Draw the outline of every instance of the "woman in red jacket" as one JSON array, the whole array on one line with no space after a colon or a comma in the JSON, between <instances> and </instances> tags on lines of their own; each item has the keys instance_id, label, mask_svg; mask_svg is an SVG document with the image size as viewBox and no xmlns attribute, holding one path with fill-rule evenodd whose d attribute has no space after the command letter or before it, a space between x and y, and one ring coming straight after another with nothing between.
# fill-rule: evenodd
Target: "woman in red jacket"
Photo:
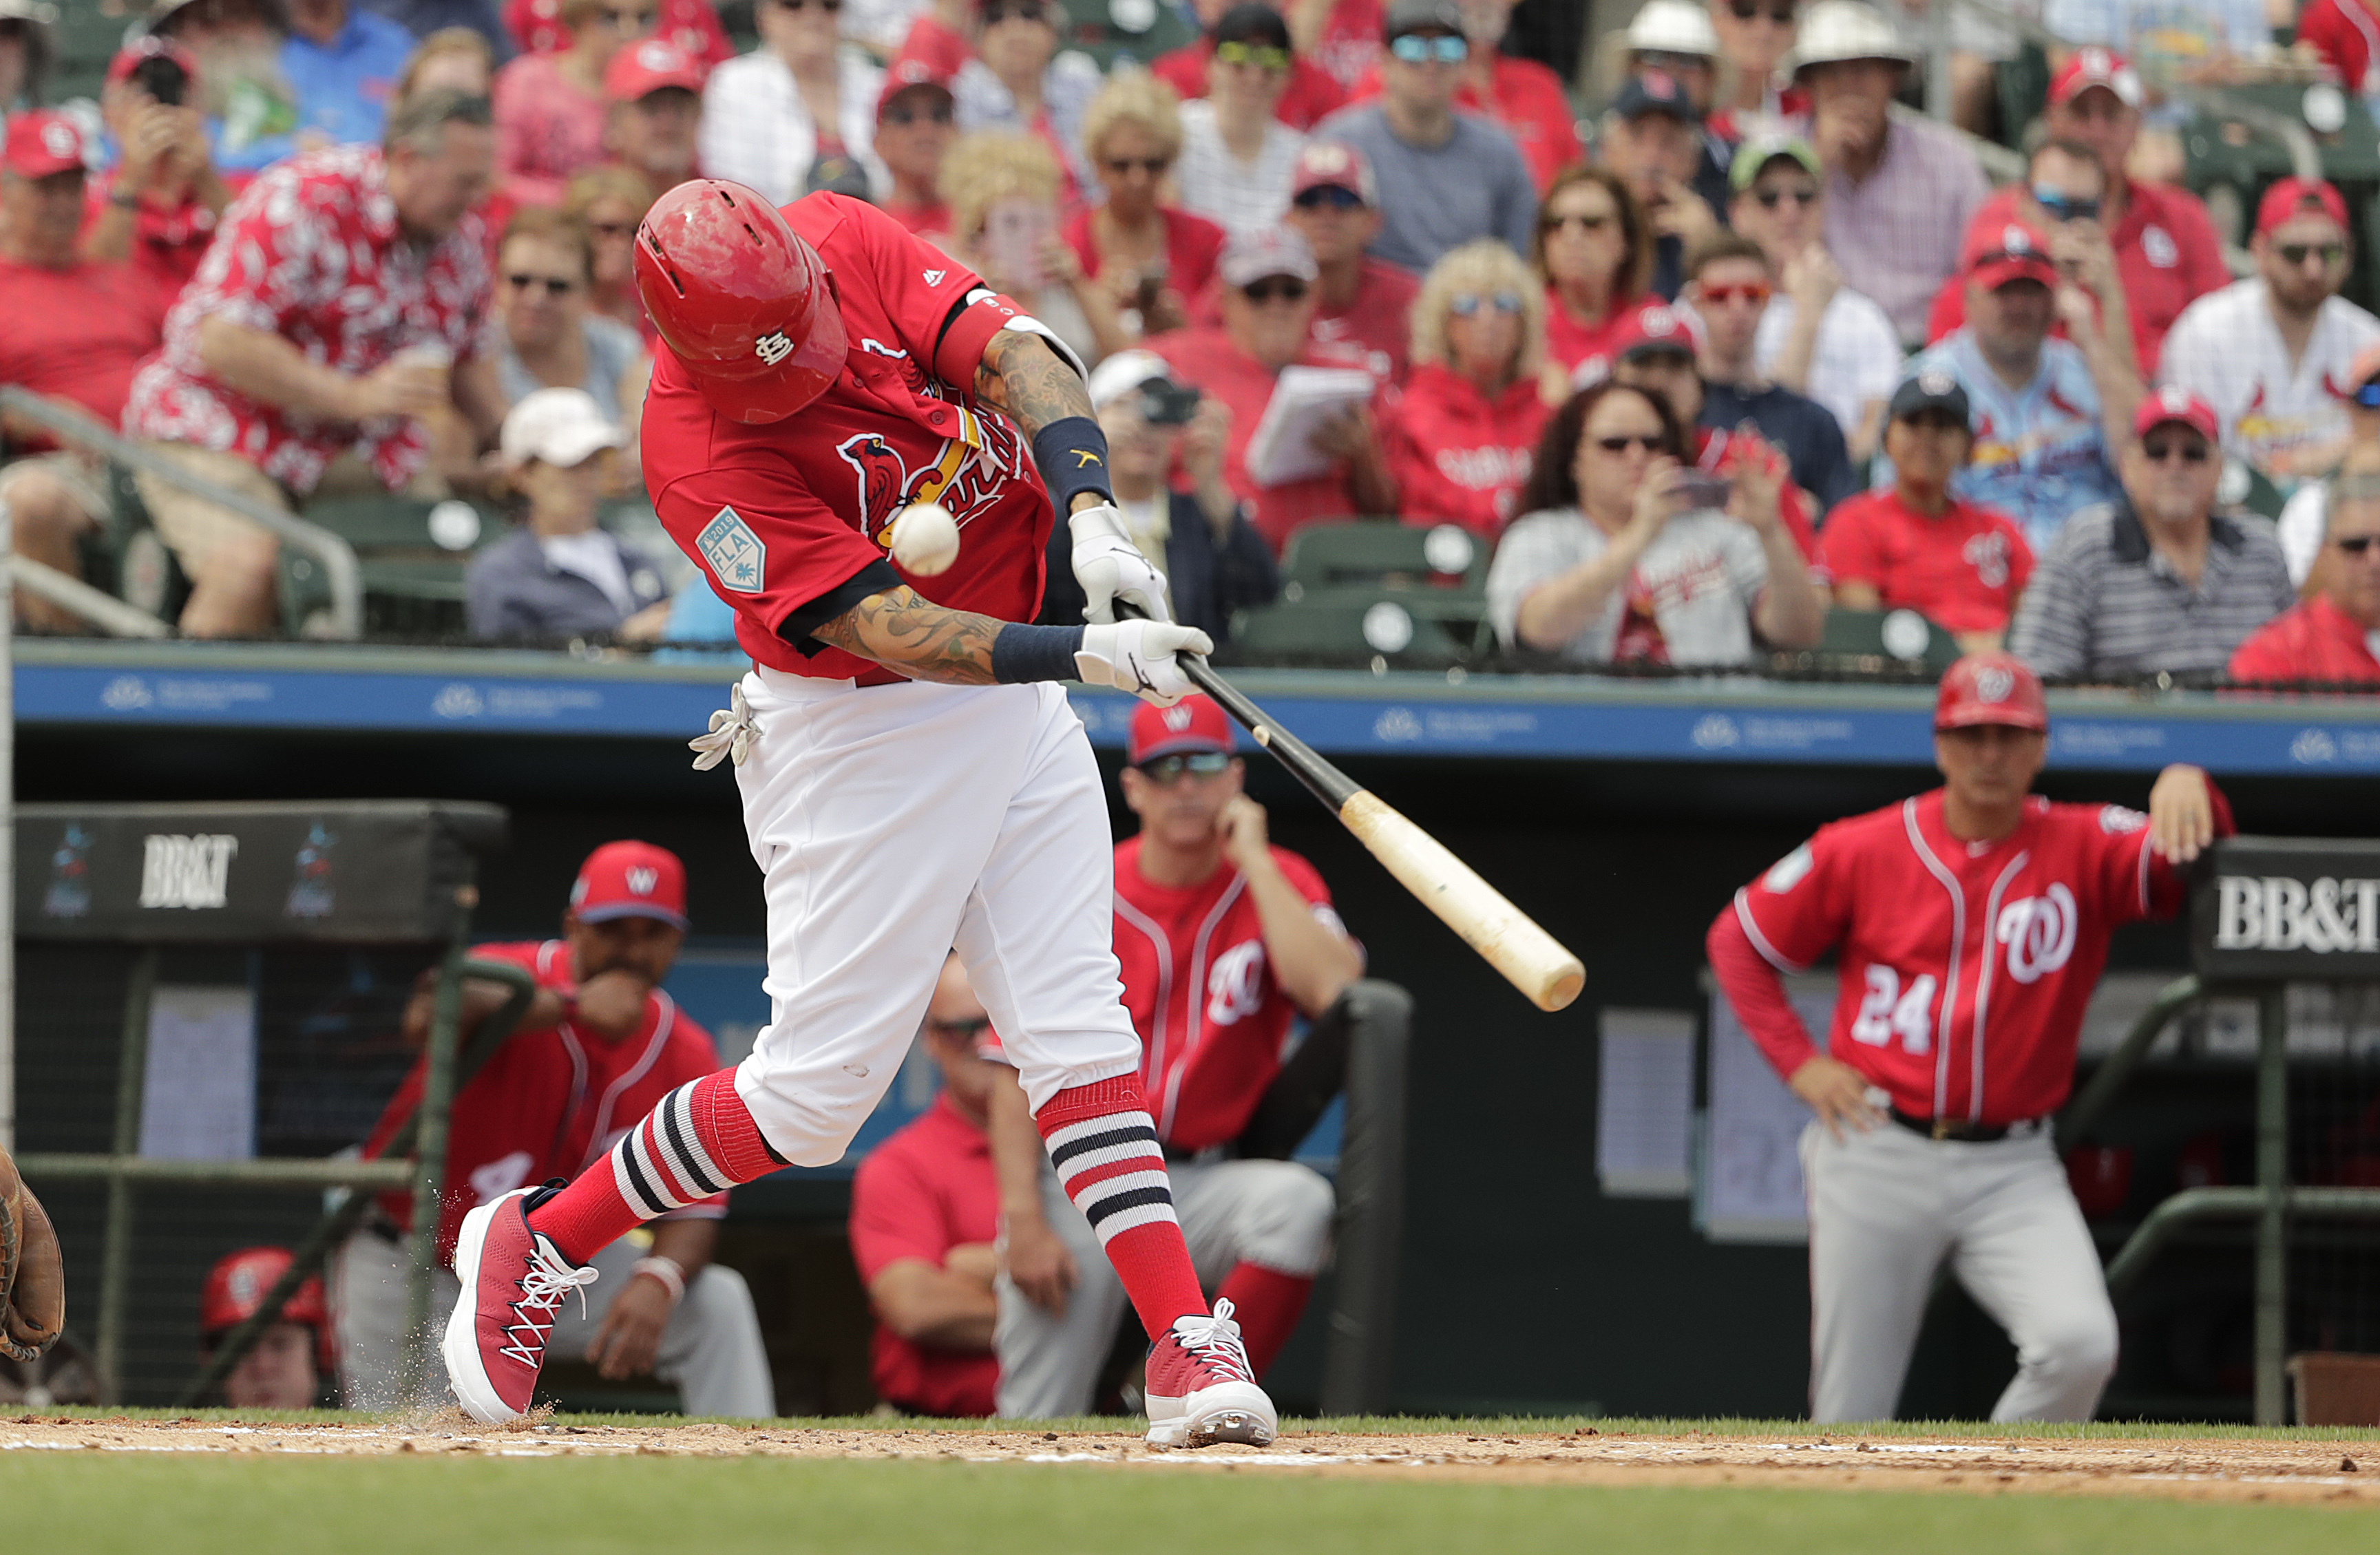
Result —
<instances>
[{"instance_id":1,"label":"woman in red jacket","mask_svg":"<svg viewBox=\"0 0 2380 1555\"><path fill-rule=\"evenodd\" d=\"M1487 238L1451 250L1429 271L1413 310L1412 371L1401 399L1387 417L1383 434L1389 472L1398 490L1398 511L1405 523L1427 527L1451 521L1492 542L1513 515L1519 492L1531 473L1534 448L1549 409L1540 397L1537 375L1545 346L1545 300L1526 267L1503 243Z\"/></svg>"},{"instance_id":2,"label":"woman in red jacket","mask_svg":"<svg viewBox=\"0 0 2380 1555\"><path fill-rule=\"evenodd\" d=\"M1610 343L1645 310L1662 308L1664 299L1649 290L1655 237L1641 205L1617 174L1581 164L1556 176L1539 209L1532 256L1544 287L1547 320L1547 358L1541 371L1543 395L1549 407L1561 405L1575 389L1586 386L1609 374Z\"/></svg>"}]
</instances>

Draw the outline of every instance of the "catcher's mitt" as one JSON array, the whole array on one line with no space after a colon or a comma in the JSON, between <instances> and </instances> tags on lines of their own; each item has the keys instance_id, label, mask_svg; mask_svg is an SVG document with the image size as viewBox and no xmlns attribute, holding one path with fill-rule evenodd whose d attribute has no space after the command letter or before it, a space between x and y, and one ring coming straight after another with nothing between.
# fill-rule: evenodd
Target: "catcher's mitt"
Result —
<instances>
[{"instance_id":1,"label":"catcher's mitt","mask_svg":"<svg viewBox=\"0 0 2380 1555\"><path fill-rule=\"evenodd\" d=\"M6 1151L0 1149L0 1354L19 1361L37 1361L58 1338L63 1328L65 1295L62 1257L54 1227L37 1198L22 1181Z\"/></svg>"}]
</instances>

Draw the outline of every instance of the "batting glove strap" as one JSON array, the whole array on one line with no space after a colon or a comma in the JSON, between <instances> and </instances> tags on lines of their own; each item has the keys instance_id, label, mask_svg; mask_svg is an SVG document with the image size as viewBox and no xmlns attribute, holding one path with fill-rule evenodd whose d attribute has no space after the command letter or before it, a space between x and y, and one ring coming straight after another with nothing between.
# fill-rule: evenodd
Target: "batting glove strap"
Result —
<instances>
[{"instance_id":1,"label":"batting glove strap","mask_svg":"<svg viewBox=\"0 0 2380 1555\"><path fill-rule=\"evenodd\" d=\"M1118 511L1109 504L1086 509L1070 516L1072 569L1087 598L1086 619L1104 626L1116 620L1114 602L1119 597L1133 602L1150 619L1161 622L1172 620L1166 600L1167 577L1126 538Z\"/></svg>"},{"instance_id":2,"label":"batting glove strap","mask_svg":"<svg viewBox=\"0 0 2380 1555\"><path fill-rule=\"evenodd\" d=\"M1172 706L1194 689L1176 657L1180 653L1211 654L1213 644L1203 631L1161 621L1127 620L1120 623L1092 625L1084 628L1084 639L1074 659L1083 683L1123 690L1159 706Z\"/></svg>"}]
</instances>

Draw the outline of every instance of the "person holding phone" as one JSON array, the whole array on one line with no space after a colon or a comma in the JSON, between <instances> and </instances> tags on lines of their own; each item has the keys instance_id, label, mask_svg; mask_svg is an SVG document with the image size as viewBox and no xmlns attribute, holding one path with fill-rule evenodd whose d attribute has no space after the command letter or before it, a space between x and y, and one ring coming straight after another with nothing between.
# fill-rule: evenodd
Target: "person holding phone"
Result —
<instances>
[{"instance_id":1,"label":"person holding phone","mask_svg":"<svg viewBox=\"0 0 2380 1555\"><path fill-rule=\"evenodd\" d=\"M1130 331L1146 337L1186 323L1189 304L1209 283L1225 240L1225 231L1214 222L1160 200L1166 178L1182 153L1184 135L1181 108L1172 88L1144 71L1119 69L1090 105L1083 132L1094 176L1107 195L1104 205L1078 210L1066 225L1065 237L1087 277L1099 281Z\"/></svg>"},{"instance_id":2,"label":"person holding phone","mask_svg":"<svg viewBox=\"0 0 2380 1555\"><path fill-rule=\"evenodd\" d=\"M941 189L950 210L953 256L985 276L990 285L1025 303L1071 347L1091 363L1133 343L1106 290L1087 276L1076 252L1059 235L1059 198L1063 177L1057 160L1039 138L1013 131L992 130L967 134L953 147L942 166Z\"/></svg>"},{"instance_id":3,"label":"person holding phone","mask_svg":"<svg viewBox=\"0 0 2380 1555\"><path fill-rule=\"evenodd\" d=\"M1664 397L1623 382L1608 380L1577 395L1548 421L1522 501L1526 511L1500 543L1487 580L1489 616L1503 644L1574 662L1731 666L1752 662L1757 639L1778 647L1812 647L1822 634L1827 601L1779 514L1786 471L1781 456L1743 461L1721 508L1688 492L1696 474L1687 461L1684 428Z\"/></svg>"},{"instance_id":4,"label":"person holding phone","mask_svg":"<svg viewBox=\"0 0 2380 1555\"><path fill-rule=\"evenodd\" d=\"M202 116L195 105L198 66L190 53L167 39L145 35L112 59L101 97L102 118L116 155L114 166L88 179L85 223L78 243L83 260L102 263L128 261L157 287L168 306L195 274L233 193L212 161Z\"/></svg>"}]
</instances>

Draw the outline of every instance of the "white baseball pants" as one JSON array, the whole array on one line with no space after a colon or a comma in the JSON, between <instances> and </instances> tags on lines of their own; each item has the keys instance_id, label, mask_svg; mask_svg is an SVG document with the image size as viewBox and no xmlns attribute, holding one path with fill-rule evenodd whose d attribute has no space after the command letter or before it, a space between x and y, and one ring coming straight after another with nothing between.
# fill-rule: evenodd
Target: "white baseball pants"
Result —
<instances>
[{"instance_id":1,"label":"white baseball pants","mask_svg":"<svg viewBox=\"0 0 2380 1555\"><path fill-rule=\"evenodd\" d=\"M757 669L742 682L756 726L747 760L736 768L751 851L764 876L771 1021L736 1073L735 1088L772 1148L792 1164L834 1163L892 1079L918 1030L946 954L956 949L1037 1112L1058 1090L1137 1071L1141 1046L1125 1013L1111 941L1112 858L1106 803L1083 726L1056 683L969 687L911 683L866 687Z\"/></svg>"},{"instance_id":2,"label":"white baseball pants","mask_svg":"<svg viewBox=\"0 0 2380 1555\"><path fill-rule=\"evenodd\" d=\"M1062 1315L1052 1315L1026 1297L1003 1274L999 1280L995 1349L1001 1364L996 1413L1011 1418L1062 1418L1090 1414L1099 1373L1115 1343L1127 1295L1083 1213L1066 1197L1053 1172L1044 1169L1041 1183L1044 1215L1072 1256L1079 1275ZM1201 1285L1213 1292L1243 1260L1293 1276L1318 1273L1328 1255L1336 1197L1329 1182L1308 1168L1287 1160L1250 1160L1168 1163L1176 1213Z\"/></svg>"},{"instance_id":3,"label":"white baseball pants","mask_svg":"<svg viewBox=\"0 0 2380 1555\"><path fill-rule=\"evenodd\" d=\"M767 1418L775 1415L773 1382L752 1297L740 1272L714 1264L697 1271L665 1328L652 1374L679 1389L686 1415L701 1416ZM365 1230L351 1236L334 1253L328 1273L344 1403L351 1409L391 1410L407 1403L397 1397L408 1268L406 1245ZM547 1350L548 1358L579 1359L646 1249L625 1238L600 1251L591 1261L601 1276L585 1290L584 1310L574 1296L558 1314ZM452 1402L437 1343L460 1289L451 1268L433 1270L430 1328L422 1342L422 1385L415 1403L430 1408Z\"/></svg>"},{"instance_id":4,"label":"white baseball pants","mask_svg":"<svg viewBox=\"0 0 2380 1555\"><path fill-rule=\"evenodd\" d=\"M1991 1413L1993 1420L2089 1420L2117 1361L2119 1330L2096 1250L2045 1126L1990 1144L1930 1140L1889 1121L1836 1141L1815 1121L1803 1133L1800 1150L1809 1209L1812 1303L1812 1418L1821 1424L1892 1418L1936 1274L1945 1257L1971 1296L2008 1331L2018 1351L2019 1370Z\"/></svg>"}]
</instances>

